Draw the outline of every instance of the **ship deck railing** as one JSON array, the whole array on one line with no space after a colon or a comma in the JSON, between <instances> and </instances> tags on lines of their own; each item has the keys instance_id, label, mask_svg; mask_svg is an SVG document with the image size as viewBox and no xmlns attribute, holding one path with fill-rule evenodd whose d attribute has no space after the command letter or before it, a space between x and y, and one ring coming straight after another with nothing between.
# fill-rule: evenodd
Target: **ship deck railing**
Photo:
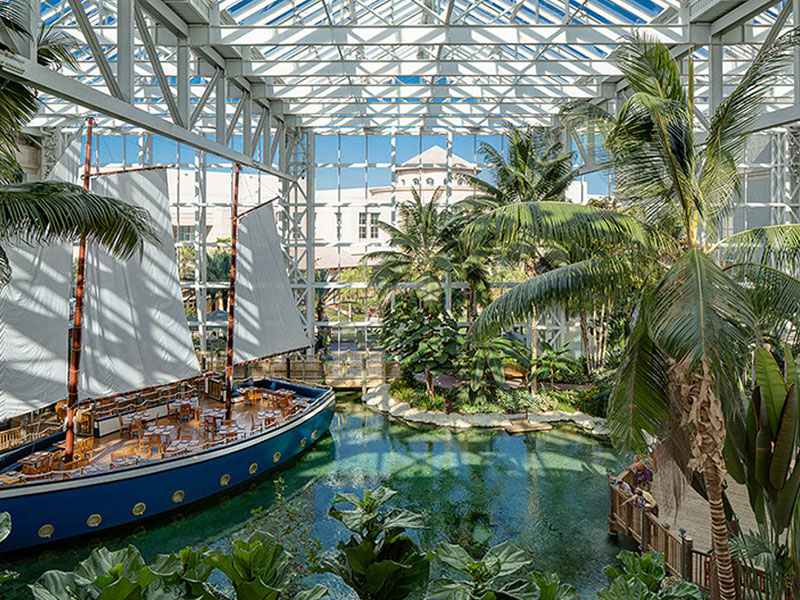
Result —
<instances>
[{"instance_id":1,"label":"ship deck railing","mask_svg":"<svg viewBox=\"0 0 800 600\"><path fill-rule=\"evenodd\" d=\"M230 446L280 429L314 410L329 397L330 388L316 384L274 378L287 385L298 385L326 392L318 397L305 400L296 400L289 414L282 415L267 422L256 422L252 418L249 426L245 425L236 435L214 435L209 439L201 440L184 450L163 450L151 455L143 455L135 447L127 450L137 450L119 460L113 460L100 464L93 464L91 460L87 460L86 464L72 463L81 465L68 469L55 469L40 473L30 474L18 472L13 470L0 474L0 489L44 482L58 481L97 475L131 469L175 459L201 454L208 451ZM201 435L206 435L202 423L198 419L197 432ZM234 412L241 406L238 402L234 407ZM199 401L196 397L184 401ZM155 422L164 420L163 416ZM173 416L180 417L176 412ZM130 440L137 439L131 436Z\"/></svg>"}]
</instances>

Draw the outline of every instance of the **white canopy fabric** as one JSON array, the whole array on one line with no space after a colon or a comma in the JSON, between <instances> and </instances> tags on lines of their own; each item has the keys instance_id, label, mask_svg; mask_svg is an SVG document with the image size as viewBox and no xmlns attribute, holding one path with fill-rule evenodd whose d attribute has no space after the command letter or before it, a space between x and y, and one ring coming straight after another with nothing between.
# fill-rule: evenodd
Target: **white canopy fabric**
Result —
<instances>
[{"instance_id":1,"label":"white canopy fabric","mask_svg":"<svg viewBox=\"0 0 800 600\"><path fill-rule=\"evenodd\" d=\"M291 289L271 206L267 205L256 209L240 218L237 247L236 280L236 300L234 317L234 362L239 363L303 348L309 344Z\"/></svg>"},{"instance_id":2,"label":"white canopy fabric","mask_svg":"<svg viewBox=\"0 0 800 600\"><path fill-rule=\"evenodd\" d=\"M12 268L12 281L0 291L0 419L5 419L51 405L66 396L68 360L69 302L72 257L70 244L54 246L32 247L21 245L3 244ZM78 136L67 148L46 179L77 183L81 160L81 142Z\"/></svg>"},{"instance_id":3,"label":"white canopy fabric","mask_svg":"<svg viewBox=\"0 0 800 600\"><path fill-rule=\"evenodd\" d=\"M80 392L80 399L102 396L170 382L197 375L200 370L188 328L182 300L170 218L166 172L162 169L104 176L93 179L92 192L117 198L146 209L154 219L159 243L146 243L141 258L135 256L125 263L96 247L87 248L85 303Z\"/></svg>"}]
</instances>

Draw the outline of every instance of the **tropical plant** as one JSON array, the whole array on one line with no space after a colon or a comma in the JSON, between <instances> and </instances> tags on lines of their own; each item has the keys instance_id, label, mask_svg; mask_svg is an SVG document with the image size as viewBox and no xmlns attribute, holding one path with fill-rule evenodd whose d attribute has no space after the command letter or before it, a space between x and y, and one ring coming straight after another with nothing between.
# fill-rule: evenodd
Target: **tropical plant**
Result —
<instances>
[{"instance_id":1,"label":"tropical plant","mask_svg":"<svg viewBox=\"0 0 800 600\"><path fill-rule=\"evenodd\" d=\"M574 371L581 368L577 361L568 355L568 349L564 348L560 349L556 349L549 343L543 340L542 345L541 352L534 361L534 372L537 377L547 377L549 381L551 390L553 390L556 375L560 373Z\"/></svg>"},{"instance_id":2,"label":"tropical plant","mask_svg":"<svg viewBox=\"0 0 800 600\"><path fill-rule=\"evenodd\" d=\"M407 293L395 298L394 305L385 311L381 332L381 339L386 355L398 361L403 376L409 378L418 373L423 373L426 389L431 400L433 400L434 389L433 380L439 373L456 371L461 349L464 342L463 337L459 332L457 323L448 314L420 309L420 302L415 293Z\"/></svg>"},{"instance_id":3,"label":"tropical plant","mask_svg":"<svg viewBox=\"0 0 800 600\"><path fill-rule=\"evenodd\" d=\"M733 548L735 556L751 567L763 567L769 587L766 597L780 597L783 590L792 589L796 598L800 598L800 570L791 550L797 547L797 518L800 489L800 421L798 415L798 368L788 347L784 353L785 377L772 354L764 348L757 348L754 357L755 386L745 409L733 410L727 421L728 425L725 449L725 461L728 472L733 479L747 487L750 503L758 523L757 531L743 533L735 541ZM751 580L746 588L755 594L761 587Z\"/></svg>"},{"instance_id":4,"label":"tropical plant","mask_svg":"<svg viewBox=\"0 0 800 600\"><path fill-rule=\"evenodd\" d=\"M505 382L504 362L509 361L528 371L530 364L530 358L524 345L517 340L509 337L500 336L490 340L465 345L464 350L467 354L466 376L468 396L471 401L485 402L493 395L497 388Z\"/></svg>"},{"instance_id":5,"label":"tropical plant","mask_svg":"<svg viewBox=\"0 0 800 600\"><path fill-rule=\"evenodd\" d=\"M343 524L352 534L349 541L337 543L338 555L322 561L322 571L335 574L354 590L361 600L401 600L424 588L428 579L430 567L430 558L404 531L423 527L422 516L404 509L393 509L387 510L382 506L398 493L383 486L373 490L365 490L362 499L353 494L337 494L328 514ZM345 510L336 507L340 504L349 504L353 508Z\"/></svg>"},{"instance_id":6,"label":"tropical plant","mask_svg":"<svg viewBox=\"0 0 800 600\"><path fill-rule=\"evenodd\" d=\"M531 305L561 306L613 288L616 294L626 287L637 295L627 345L612 396L609 419L612 438L619 447L646 448L648 434L673 443L666 446L687 470L701 473L709 501L714 555L722 599L733 599L736 592L723 499L722 450L725 433L724 412L739 400L754 341L781 339L799 314L800 282L786 272L800 251L800 226L792 224L753 229L726 237L719 235L719 221L736 205L738 178L736 163L775 77L790 61L799 36L796 30L763 47L734 90L716 108L703 143L695 138L694 82L691 67L686 79L666 46L642 36L628 39L619 46L615 57L633 93L614 116L590 102L576 102L565 108L561 118L578 135L601 135L614 170L617 200L627 213L562 203L529 203L513 211L501 207L491 215L490 223L502 239L526 238L602 249L607 242L619 244L619 252L598 252L582 261L555 269L519 285L491 304L472 325L476 335L486 337L531 315ZM637 288L630 289L632 273L647 273ZM678 453L683 446L692 449L688 458Z\"/></svg>"},{"instance_id":7,"label":"tropical plant","mask_svg":"<svg viewBox=\"0 0 800 600\"><path fill-rule=\"evenodd\" d=\"M9 513L5 512L0 512L0 544L11 534L11 517ZM0 570L0 585L4 582L18 577L18 573L8 570Z\"/></svg>"},{"instance_id":8,"label":"tropical plant","mask_svg":"<svg viewBox=\"0 0 800 600\"><path fill-rule=\"evenodd\" d=\"M552 139L552 132L542 128L531 127L521 130L509 126L506 130L504 140L508 148L508 157L487 143L481 143L480 150L485 162L492 165L493 183L472 175L465 176L466 183L474 187L476 193L458 204L457 208L464 221L471 222L480 217L491 215L502 208L511 220L516 214L524 221L525 217L520 209L532 202L564 201L566 190L575 177L570 152L565 152L561 143ZM497 257L512 262L522 262L527 279L537 275L537 262L541 256L541 247L537 240L516 240L524 242L509 244L497 238L491 252ZM532 305L530 314L531 344L531 358L536 359L538 346L536 307ZM478 243L464 244L470 248L478 248L493 239L491 227L486 227ZM531 377L532 392L536 390L536 376Z\"/></svg>"},{"instance_id":9,"label":"tropical plant","mask_svg":"<svg viewBox=\"0 0 800 600\"><path fill-rule=\"evenodd\" d=\"M572 600L575 596L574 588L561 582L556 575L537 573L531 569L531 561L523 552L516 548L509 542L504 542L491 548L479 559L475 559L461 546L443 542L437 546L437 558L450 567L461 573L462 577L454 578L444 576L431 583L427 600Z\"/></svg>"},{"instance_id":10,"label":"tropical plant","mask_svg":"<svg viewBox=\"0 0 800 600\"><path fill-rule=\"evenodd\" d=\"M446 273L453 273L454 267L446 249L450 242L450 233L447 226L452 216L447 211L438 207L438 201L443 191L439 187L428 200L424 202L417 189L412 189L412 198L400 203L397 209L398 226L380 221L379 226L389 237L390 250L371 252L364 256L365 261L381 261L370 271L369 278L370 285L378 288L381 298L386 298L397 291L402 284L413 284L417 295L427 310L434 311L440 306L443 296L442 279Z\"/></svg>"},{"instance_id":11,"label":"tropical plant","mask_svg":"<svg viewBox=\"0 0 800 600\"><path fill-rule=\"evenodd\" d=\"M620 564L611 564L602 571L611 580L608 588L598 591L598 599L603 600L677 600L682 599L703 600L702 592L696 584L668 577L664 567L663 554L654 552L638 553L624 551L616 556Z\"/></svg>"},{"instance_id":12,"label":"tropical plant","mask_svg":"<svg viewBox=\"0 0 800 600\"><path fill-rule=\"evenodd\" d=\"M22 129L38 111L36 93L26 85L0 77L0 288L7 284L11 276L11 266L4 246L45 245L82 239L101 245L120 258L125 260L141 249L145 240L156 241L152 222L146 211L119 200L93 195L76 185L55 181L21 182L21 170L15 158ZM39 64L56 68L64 64L75 64L71 49L74 40L62 32L49 28L40 28L38 32L29 31L31 3L23 2L3 2L0 6L0 23L13 33L19 44L33 44ZM15 52L17 47L0 41L0 49Z\"/></svg>"},{"instance_id":13,"label":"tropical plant","mask_svg":"<svg viewBox=\"0 0 800 600\"><path fill-rule=\"evenodd\" d=\"M231 258L231 248L228 246L220 246L218 245L207 254L206 269L206 280L212 282L220 282L228 284L230 280ZM229 292L229 287L227 286L220 288L209 288L207 292L213 310L218 307L222 310L228 310ZM230 243L230 238L219 238L215 240L215 244L223 244Z\"/></svg>"},{"instance_id":14,"label":"tropical plant","mask_svg":"<svg viewBox=\"0 0 800 600\"><path fill-rule=\"evenodd\" d=\"M34 600L278 600L293 576L288 557L278 544L268 536L254 532L247 540L235 540L232 549L200 550L187 548L178 553L158 555L152 565L147 565L138 549L131 545L115 552L103 547L95 550L71 572L47 571L30 586ZM319 585L291 596L296 600L320 600L327 595L327 589ZM216 568L223 573L235 593L231 596L207 580Z\"/></svg>"}]
</instances>

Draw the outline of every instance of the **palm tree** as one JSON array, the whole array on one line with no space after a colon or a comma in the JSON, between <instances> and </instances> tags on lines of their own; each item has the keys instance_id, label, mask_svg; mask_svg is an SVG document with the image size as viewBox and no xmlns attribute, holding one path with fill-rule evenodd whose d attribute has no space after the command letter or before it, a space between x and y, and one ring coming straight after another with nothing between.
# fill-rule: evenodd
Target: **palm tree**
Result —
<instances>
[{"instance_id":1,"label":"palm tree","mask_svg":"<svg viewBox=\"0 0 800 600\"><path fill-rule=\"evenodd\" d=\"M144 240L156 240L151 219L147 212L124 202L91 194L78 186L60 182L21 182L21 169L16 159L21 130L38 111L38 101L32 89L18 82L0 78L0 288L7 284L11 276L11 267L3 245L40 245L85 239L105 247L120 258L128 258L141 248ZM39 64L55 67L75 62L70 50L74 41L63 33L41 27L34 37ZM34 35L28 30L30 3L7 2L0 5L0 24L21 40L32 40ZM0 43L0 49L13 52L17 49Z\"/></svg>"},{"instance_id":2,"label":"palm tree","mask_svg":"<svg viewBox=\"0 0 800 600\"><path fill-rule=\"evenodd\" d=\"M612 437L618 446L643 450L649 433L677 452L678 440L688 441L691 452L685 466L703 476L710 507L713 545L721 597L727 600L736 596L723 501L722 476L725 413L740 406L745 376L755 344L784 337L787 323L797 323L800 300L800 282L788 273L800 253L800 225L778 225L753 229L725 237L719 235L719 224L736 203L738 182L736 164L776 74L788 65L800 35L796 30L763 47L735 89L716 109L703 142L695 137L693 76L690 62L687 91L678 64L666 47L645 37L628 38L620 47L616 57L633 93L614 116L591 103L577 102L565 108L561 119L577 133L600 131L615 173L617 201L629 214L589 207L529 203L511 213L507 207L493 211L488 221L505 241L524 237L535 241L578 242L585 247L603 248L606 241L618 244L627 251L601 252L526 281L492 303L473 324L473 334L486 337L531 315L531 305L560 305L630 283L630 274L645 265L653 274L642 278L630 327L631 333L612 396L609 420Z\"/></svg>"},{"instance_id":3,"label":"palm tree","mask_svg":"<svg viewBox=\"0 0 800 600\"><path fill-rule=\"evenodd\" d=\"M428 311L438 310L443 297L442 280L445 274L454 272L454 266L447 250L451 243L450 231L448 227L451 217L449 212L436 206L443 190L439 187L428 201L424 201L416 189L412 189L412 198L398 205L398 226L379 221L379 227L389 235L391 250L371 252L364 257L365 261L380 260L379 264L372 268L369 276L370 284L378 288L380 297L385 298L399 289L402 284L414 284L419 298Z\"/></svg>"},{"instance_id":4,"label":"palm tree","mask_svg":"<svg viewBox=\"0 0 800 600\"><path fill-rule=\"evenodd\" d=\"M492 164L493 182L488 182L473 175L466 176L464 180L475 188L476 193L460 203L459 207L469 219L505 206L520 206L530 202L563 201L566 190L575 177L570 153L565 153L561 142L554 142L546 129L530 127L524 130L508 127L505 132L505 139L508 146L508 157L487 143L481 143L480 150L485 162ZM530 244L501 244L493 249L505 259L523 263L527 279L537 276L537 261L541 258L540 245L534 242ZM535 306L532 306L530 318L531 340L531 359L535 363L538 353L537 315ZM532 392L536 392L537 378L534 372L530 378Z\"/></svg>"}]
</instances>

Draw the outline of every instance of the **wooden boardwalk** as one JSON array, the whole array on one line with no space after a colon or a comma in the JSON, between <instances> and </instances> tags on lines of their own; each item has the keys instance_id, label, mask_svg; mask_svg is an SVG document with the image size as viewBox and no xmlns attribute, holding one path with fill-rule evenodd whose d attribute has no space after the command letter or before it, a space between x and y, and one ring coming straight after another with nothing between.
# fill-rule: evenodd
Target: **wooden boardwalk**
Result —
<instances>
[{"instance_id":1,"label":"wooden boardwalk","mask_svg":"<svg viewBox=\"0 0 800 600\"><path fill-rule=\"evenodd\" d=\"M622 505L629 498L616 486L609 484L610 512L608 522L610 535L624 534L638 542L641 550L663 553L665 569L668 573L695 583L707 594L716 597L709 508L708 503L687 484L680 488L680 493L677 500L669 477L661 477L656 473L651 492L659 505L659 518L635 503ZM728 478L727 495L739 519L739 526L743 532L756 528L756 521L750 508L746 489ZM757 570L744 575L740 565L736 576L745 577L757 588L766 589L763 572Z\"/></svg>"},{"instance_id":2,"label":"wooden boardwalk","mask_svg":"<svg viewBox=\"0 0 800 600\"><path fill-rule=\"evenodd\" d=\"M704 551L710 551L712 546L710 517L708 504L689 484L682 486L679 502L675 500L672 485L660 479L656 476L651 491L660 506L660 513L657 520L663 525L676 532L683 527L694 539L694 547ZM739 525L742 531L757 530L757 524L749 503L746 487L732 481L729 476L726 493L730 502L739 519Z\"/></svg>"}]
</instances>

